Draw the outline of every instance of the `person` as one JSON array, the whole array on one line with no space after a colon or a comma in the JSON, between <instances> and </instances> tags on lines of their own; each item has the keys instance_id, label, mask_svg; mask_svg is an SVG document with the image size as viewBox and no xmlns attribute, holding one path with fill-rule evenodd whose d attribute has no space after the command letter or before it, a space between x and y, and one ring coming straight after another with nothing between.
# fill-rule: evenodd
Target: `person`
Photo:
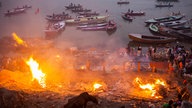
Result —
<instances>
[{"instance_id":1,"label":"person","mask_svg":"<svg viewBox=\"0 0 192 108\"><path fill-rule=\"evenodd\" d=\"M133 13L133 10L131 10L131 13Z\"/></svg>"},{"instance_id":2,"label":"person","mask_svg":"<svg viewBox=\"0 0 192 108\"><path fill-rule=\"evenodd\" d=\"M172 108L173 100L169 100L169 102L164 104L163 103L163 108Z\"/></svg>"},{"instance_id":3,"label":"person","mask_svg":"<svg viewBox=\"0 0 192 108\"><path fill-rule=\"evenodd\" d=\"M107 8L105 12L107 13L108 12Z\"/></svg>"},{"instance_id":4,"label":"person","mask_svg":"<svg viewBox=\"0 0 192 108\"><path fill-rule=\"evenodd\" d=\"M128 43L126 50L127 48L127 54L130 55L131 49Z\"/></svg>"},{"instance_id":5,"label":"person","mask_svg":"<svg viewBox=\"0 0 192 108\"><path fill-rule=\"evenodd\" d=\"M142 55L142 48L139 44L138 49L137 55L140 56Z\"/></svg>"}]
</instances>

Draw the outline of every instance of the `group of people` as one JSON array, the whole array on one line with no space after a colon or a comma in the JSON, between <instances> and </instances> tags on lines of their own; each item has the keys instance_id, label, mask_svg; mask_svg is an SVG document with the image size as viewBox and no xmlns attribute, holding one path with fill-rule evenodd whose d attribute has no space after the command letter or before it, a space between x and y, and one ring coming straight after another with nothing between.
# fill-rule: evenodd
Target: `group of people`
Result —
<instances>
[{"instance_id":1,"label":"group of people","mask_svg":"<svg viewBox=\"0 0 192 108\"><path fill-rule=\"evenodd\" d=\"M175 47L171 48L169 48L167 52L167 56L169 59L169 68L170 72L174 72L179 74L182 78L184 73L187 74L192 74L192 49L191 47L190 51L187 51L184 46L176 45Z\"/></svg>"}]
</instances>

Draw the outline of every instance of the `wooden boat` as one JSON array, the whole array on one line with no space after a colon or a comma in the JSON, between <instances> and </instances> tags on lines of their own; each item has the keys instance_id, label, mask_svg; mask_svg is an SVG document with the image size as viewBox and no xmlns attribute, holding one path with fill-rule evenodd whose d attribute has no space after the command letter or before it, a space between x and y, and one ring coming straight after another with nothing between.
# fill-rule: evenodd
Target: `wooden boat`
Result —
<instances>
[{"instance_id":1,"label":"wooden boat","mask_svg":"<svg viewBox=\"0 0 192 108\"><path fill-rule=\"evenodd\" d=\"M156 7L173 7L173 4L155 4Z\"/></svg>"},{"instance_id":2,"label":"wooden boat","mask_svg":"<svg viewBox=\"0 0 192 108\"><path fill-rule=\"evenodd\" d=\"M107 27L106 25L106 30L109 31L115 30L117 27L116 23L113 21L109 21Z\"/></svg>"},{"instance_id":3,"label":"wooden boat","mask_svg":"<svg viewBox=\"0 0 192 108\"><path fill-rule=\"evenodd\" d=\"M69 24L73 24L82 23L89 22L102 21L106 21L106 19L110 16L94 16L92 17L87 17L77 18L66 20L66 23Z\"/></svg>"},{"instance_id":4,"label":"wooden boat","mask_svg":"<svg viewBox=\"0 0 192 108\"><path fill-rule=\"evenodd\" d=\"M192 38L192 30L191 29L188 29L184 30L178 30L176 31L179 35L183 37L187 40L191 42Z\"/></svg>"},{"instance_id":5,"label":"wooden boat","mask_svg":"<svg viewBox=\"0 0 192 108\"><path fill-rule=\"evenodd\" d=\"M150 24L149 26L149 30L153 33L159 33L159 29L157 25L153 24Z\"/></svg>"},{"instance_id":6,"label":"wooden boat","mask_svg":"<svg viewBox=\"0 0 192 108\"><path fill-rule=\"evenodd\" d=\"M33 7L30 5L25 5L22 7L17 7L13 9L21 9L23 8L28 9Z\"/></svg>"},{"instance_id":7,"label":"wooden boat","mask_svg":"<svg viewBox=\"0 0 192 108\"><path fill-rule=\"evenodd\" d=\"M61 21L71 19L73 18L70 16L56 16L54 17L48 17L44 18L47 19L49 21Z\"/></svg>"},{"instance_id":8,"label":"wooden boat","mask_svg":"<svg viewBox=\"0 0 192 108\"><path fill-rule=\"evenodd\" d=\"M122 13L128 15L133 16L140 16L145 15L145 12L141 11L129 11L125 13Z\"/></svg>"},{"instance_id":9,"label":"wooden boat","mask_svg":"<svg viewBox=\"0 0 192 108\"><path fill-rule=\"evenodd\" d=\"M170 27L177 26L186 24L187 22L187 20L179 20L177 21L165 22L159 24L163 26Z\"/></svg>"},{"instance_id":10,"label":"wooden boat","mask_svg":"<svg viewBox=\"0 0 192 108\"><path fill-rule=\"evenodd\" d=\"M98 16L100 14L96 12L80 12L77 14L85 16Z\"/></svg>"},{"instance_id":11,"label":"wooden boat","mask_svg":"<svg viewBox=\"0 0 192 108\"><path fill-rule=\"evenodd\" d=\"M79 26L88 25L98 24L107 23L107 21L105 20L101 21L103 20L99 21L95 21L87 22L79 23Z\"/></svg>"},{"instance_id":12,"label":"wooden boat","mask_svg":"<svg viewBox=\"0 0 192 108\"><path fill-rule=\"evenodd\" d=\"M26 11L26 8L20 8L16 9L8 10L7 12L3 13L8 16L9 15L13 15L23 13Z\"/></svg>"},{"instance_id":13,"label":"wooden boat","mask_svg":"<svg viewBox=\"0 0 192 108\"><path fill-rule=\"evenodd\" d=\"M108 25L103 26L99 26L91 27L82 28L82 30L87 31L91 31L104 30L109 31L117 29L116 28L116 23L114 21L110 21L106 24Z\"/></svg>"},{"instance_id":14,"label":"wooden boat","mask_svg":"<svg viewBox=\"0 0 192 108\"><path fill-rule=\"evenodd\" d=\"M78 4L79 5L76 5L72 3L69 5L64 7L67 9L73 9L78 8L82 8L82 5Z\"/></svg>"},{"instance_id":15,"label":"wooden boat","mask_svg":"<svg viewBox=\"0 0 192 108\"><path fill-rule=\"evenodd\" d=\"M116 3L121 5L122 4L129 4L129 1L123 1L121 0Z\"/></svg>"},{"instance_id":16,"label":"wooden boat","mask_svg":"<svg viewBox=\"0 0 192 108\"><path fill-rule=\"evenodd\" d=\"M190 31L191 27L190 26L184 25L181 25L177 26L171 27L172 29L177 30L188 30L189 29Z\"/></svg>"},{"instance_id":17,"label":"wooden boat","mask_svg":"<svg viewBox=\"0 0 192 108\"><path fill-rule=\"evenodd\" d=\"M76 9L72 9L72 12L91 12L91 9L87 9L79 8L74 8Z\"/></svg>"},{"instance_id":18,"label":"wooden boat","mask_svg":"<svg viewBox=\"0 0 192 108\"><path fill-rule=\"evenodd\" d=\"M150 43L153 44L151 43L156 44L159 43L157 44L163 43L167 43L172 42L176 40L176 38L170 38L162 36L151 36L139 34L131 34L127 35L130 36L128 37L134 41L140 42L143 43Z\"/></svg>"},{"instance_id":19,"label":"wooden boat","mask_svg":"<svg viewBox=\"0 0 192 108\"><path fill-rule=\"evenodd\" d=\"M48 26L44 31L46 35L55 35L62 31L63 30L65 26L65 22L64 21L60 21L60 22L55 23Z\"/></svg>"},{"instance_id":20,"label":"wooden boat","mask_svg":"<svg viewBox=\"0 0 192 108\"><path fill-rule=\"evenodd\" d=\"M178 2L180 0L156 0L159 2Z\"/></svg>"},{"instance_id":21,"label":"wooden boat","mask_svg":"<svg viewBox=\"0 0 192 108\"><path fill-rule=\"evenodd\" d=\"M134 18L129 15L125 14L124 15L123 13L122 18L128 21L132 21L133 19Z\"/></svg>"},{"instance_id":22,"label":"wooden boat","mask_svg":"<svg viewBox=\"0 0 192 108\"><path fill-rule=\"evenodd\" d=\"M109 23L104 22L104 23L93 24L81 25L77 26L77 29L87 28L94 27L98 27L105 26Z\"/></svg>"},{"instance_id":23,"label":"wooden boat","mask_svg":"<svg viewBox=\"0 0 192 108\"><path fill-rule=\"evenodd\" d=\"M64 12L60 14L54 14L54 13L51 15L46 15L46 17L54 17L57 16L55 17L59 16L57 17L64 16L69 16L69 14Z\"/></svg>"},{"instance_id":24,"label":"wooden boat","mask_svg":"<svg viewBox=\"0 0 192 108\"><path fill-rule=\"evenodd\" d=\"M69 14L63 13L61 14L59 14L47 15L45 19L47 19L49 21L61 21L69 19L72 19L71 15L70 17Z\"/></svg>"},{"instance_id":25,"label":"wooden boat","mask_svg":"<svg viewBox=\"0 0 192 108\"><path fill-rule=\"evenodd\" d=\"M157 18L150 19L144 22L147 24L154 23L158 23L167 22L179 20L183 18L185 16L180 15L176 16L170 16Z\"/></svg>"},{"instance_id":26,"label":"wooden boat","mask_svg":"<svg viewBox=\"0 0 192 108\"><path fill-rule=\"evenodd\" d=\"M190 29L179 30L175 30L171 28L160 26L159 27L159 33L163 35L174 37L175 37L180 40L189 41L187 40L191 41L192 37L192 30Z\"/></svg>"},{"instance_id":27,"label":"wooden boat","mask_svg":"<svg viewBox=\"0 0 192 108\"><path fill-rule=\"evenodd\" d=\"M102 30L106 30L106 26L101 26L97 27L92 27L82 28L83 31L95 31Z\"/></svg>"}]
</instances>

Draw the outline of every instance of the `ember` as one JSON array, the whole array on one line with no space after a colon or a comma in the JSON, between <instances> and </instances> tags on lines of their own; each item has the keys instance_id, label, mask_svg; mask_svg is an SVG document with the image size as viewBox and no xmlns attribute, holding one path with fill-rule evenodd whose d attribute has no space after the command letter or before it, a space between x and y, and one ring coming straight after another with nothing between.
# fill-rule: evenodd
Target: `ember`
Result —
<instances>
[{"instance_id":1,"label":"ember","mask_svg":"<svg viewBox=\"0 0 192 108\"><path fill-rule=\"evenodd\" d=\"M16 33L12 33L13 39L18 43L14 45L16 46L21 45L23 45L21 46L27 47L27 46L26 42L21 39Z\"/></svg>"},{"instance_id":2,"label":"ember","mask_svg":"<svg viewBox=\"0 0 192 108\"><path fill-rule=\"evenodd\" d=\"M40 68L39 70L39 65L32 57L26 62L27 64L27 66L28 64L32 73L33 79L32 79L34 82L35 78L43 88L46 87L45 78L46 78L45 75L41 70Z\"/></svg>"}]
</instances>

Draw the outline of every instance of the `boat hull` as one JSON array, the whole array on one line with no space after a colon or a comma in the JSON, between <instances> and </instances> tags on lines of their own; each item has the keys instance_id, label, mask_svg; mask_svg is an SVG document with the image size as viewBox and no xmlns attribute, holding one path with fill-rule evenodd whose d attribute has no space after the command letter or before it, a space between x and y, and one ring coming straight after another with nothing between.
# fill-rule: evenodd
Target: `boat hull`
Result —
<instances>
[{"instance_id":1,"label":"boat hull","mask_svg":"<svg viewBox=\"0 0 192 108\"><path fill-rule=\"evenodd\" d=\"M134 41L143 43L152 44L159 44L168 43L172 42L176 40L176 38L169 38L161 36L149 36L138 34L129 34L128 37Z\"/></svg>"}]
</instances>

